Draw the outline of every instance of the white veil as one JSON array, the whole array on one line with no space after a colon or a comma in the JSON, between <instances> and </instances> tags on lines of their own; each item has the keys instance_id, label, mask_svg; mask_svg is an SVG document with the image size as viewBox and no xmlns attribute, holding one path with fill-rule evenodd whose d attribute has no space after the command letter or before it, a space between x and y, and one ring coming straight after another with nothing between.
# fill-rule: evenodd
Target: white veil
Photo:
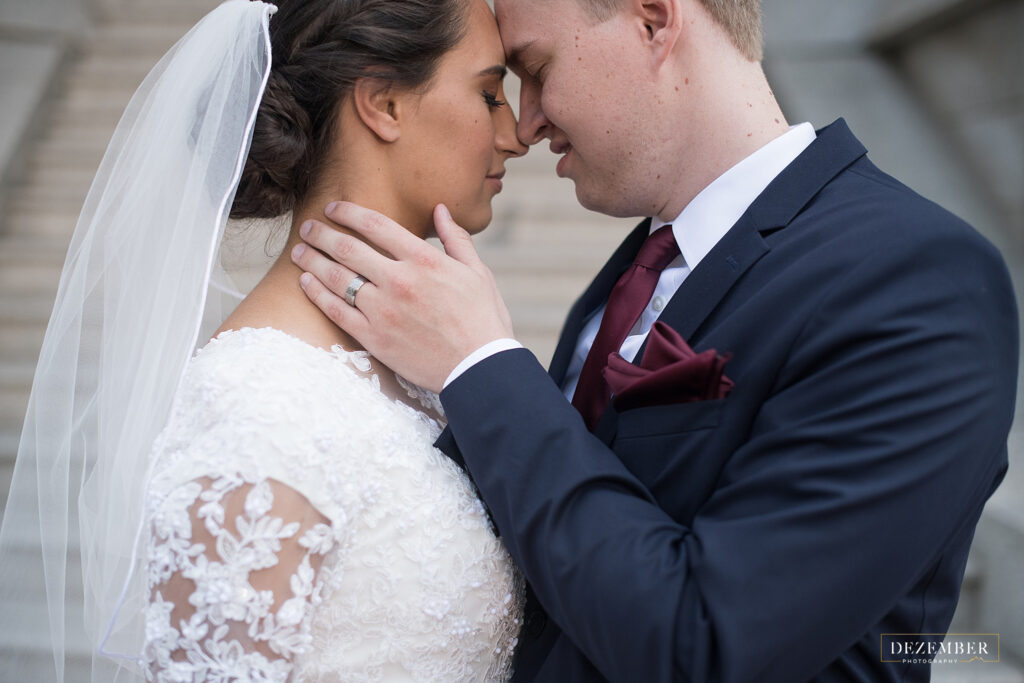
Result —
<instances>
[{"instance_id":1,"label":"white veil","mask_svg":"<svg viewBox=\"0 0 1024 683\"><path fill-rule=\"evenodd\" d=\"M7 623L17 623L27 642L4 644L0 668L6 680L79 680L87 669L95 682L139 679L138 661L144 638L145 573L139 545L149 448L164 425L186 363L196 347L218 326L239 295L216 258L270 69L268 21L275 6L246 0L229 0L208 15L166 54L138 89L117 128L88 195L73 236L36 372L0 537L0 598Z\"/></svg>"}]
</instances>

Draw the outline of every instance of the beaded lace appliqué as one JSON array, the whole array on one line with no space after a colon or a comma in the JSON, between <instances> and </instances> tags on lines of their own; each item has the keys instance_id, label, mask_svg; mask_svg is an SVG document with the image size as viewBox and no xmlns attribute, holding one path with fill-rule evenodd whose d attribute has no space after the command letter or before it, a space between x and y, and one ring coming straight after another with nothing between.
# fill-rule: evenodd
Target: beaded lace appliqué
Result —
<instances>
[{"instance_id":1,"label":"beaded lace appliqu\u00e9","mask_svg":"<svg viewBox=\"0 0 1024 683\"><path fill-rule=\"evenodd\" d=\"M212 481L206 486L191 481L172 492L154 519L154 546L148 572L151 601L147 611L147 659L157 665L147 672L149 681L236 681L251 680L286 681L291 671L291 660L310 644L309 614L312 605L319 604L325 573L316 578L310 559L320 559L333 547L333 535L328 524L315 524L299 536L301 523L273 515L274 495L269 481L250 479L239 473ZM278 556L291 556L290 566L280 567L289 573L290 598L275 594L273 590L259 590L250 579L257 572L283 564ZM187 619L172 620L175 605L169 593L181 593L188 581L195 587L187 599L194 612ZM225 498L244 498L244 513L233 520L226 519ZM214 549L193 541L193 527L198 522L215 541ZM293 545L290 553L282 553L282 543Z\"/></svg>"},{"instance_id":2,"label":"beaded lace appliqu\u00e9","mask_svg":"<svg viewBox=\"0 0 1024 683\"><path fill-rule=\"evenodd\" d=\"M274 329L227 332L200 351L190 364L170 420L154 448L154 476L147 496L149 597L145 656L149 681L420 680L507 681L521 620L523 582L493 531L466 475L431 445L441 429L435 419L383 394L366 355L317 349Z\"/></svg>"}]
</instances>

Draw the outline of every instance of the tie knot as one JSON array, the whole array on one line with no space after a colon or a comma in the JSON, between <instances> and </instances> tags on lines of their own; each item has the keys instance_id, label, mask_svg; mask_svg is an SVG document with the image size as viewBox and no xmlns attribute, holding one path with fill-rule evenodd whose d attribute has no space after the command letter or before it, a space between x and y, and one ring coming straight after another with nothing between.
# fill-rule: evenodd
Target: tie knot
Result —
<instances>
[{"instance_id":1,"label":"tie knot","mask_svg":"<svg viewBox=\"0 0 1024 683\"><path fill-rule=\"evenodd\" d=\"M665 225L657 230L646 239L634 261L634 265L641 266L652 270L661 271L680 253L678 245L673 234L671 225Z\"/></svg>"}]
</instances>

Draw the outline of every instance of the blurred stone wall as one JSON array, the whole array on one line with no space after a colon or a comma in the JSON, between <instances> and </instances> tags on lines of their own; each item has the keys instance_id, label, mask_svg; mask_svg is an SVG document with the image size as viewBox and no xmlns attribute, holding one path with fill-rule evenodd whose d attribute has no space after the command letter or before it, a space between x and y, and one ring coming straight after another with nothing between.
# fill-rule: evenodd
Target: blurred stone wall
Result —
<instances>
[{"instance_id":1,"label":"blurred stone wall","mask_svg":"<svg viewBox=\"0 0 1024 683\"><path fill-rule=\"evenodd\" d=\"M887 59L938 126L947 136L944 141L953 148L969 169L977 191L993 208L1001 224L1007 228L1019 246L1024 238L1024 71L1024 1L1005 1L1000 2L964 3L958 13L941 14L930 22L922 18L905 24L898 22L876 36L874 45L880 55Z\"/></svg>"},{"instance_id":2,"label":"blurred stone wall","mask_svg":"<svg viewBox=\"0 0 1024 683\"><path fill-rule=\"evenodd\" d=\"M1024 0L773 0L764 3L766 35L765 69L790 122L808 120L820 127L842 115L865 145L873 162L922 194L963 217L1000 248L1014 278L1018 301L1024 301L1024 74ZM1018 388L1017 419L1010 437L1010 468L1006 478L988 504L977 531L952 632L1001 633L1003 665L998 668L933 667L934 681L1024 681L1024 498L1024 397Z\"/></svg>"},{"instance_id":3,"label":"blurred stone wall","mask_svg":"<svg viewBox=\"0 0 1024 683\"><path fill-rule=\"evenodd\" d=\"M879 166L972 223L1002 250L1024 301L1024 12L1024 0L766 0L766 70L790 122L811 121L817 128L844 116ZM541 144L524 159L511 163L504 193L495 202L495 223L477 242L495 272L515 320L518 336L546 363L566 309L633 222L591 215L574 203L571 182L554 178L554 159ZM71 184L83 193L105 139L103 120L97 122L98 151L62 150L68 138L54 135L40 165L46 194L41 200L23 187L23 227L0 244L0 414L0 464L12 462L38 344L79 197L65 197ZM4 198L25 174L25 159L64 76L73 77L84 44L103 22L128 4L156 6L151 22L159 25L175 4L202 5L198 0L0 0L0 236L3 232ZM954 630L1001 632L1005 660L1024 662L1024 465L1019 462L1024 446L1024 421L1018 420L1011 437L1011 471L987 509L978 530ZM1021 669L992 673L972 668L963 680L1024 682ZM90 93L89 115L74 114L75 120L98 117L97 99L119 112L113 88ZM135 42L147 42L150 29L141 23L132 27ZM134 67L118 57L117 68L130 73L109 80L126 80ZM936 680L959 680L949 673L936 671ZM87 70L91 78L102 82L106 74ZM1024 413L1024 400L1018 397L1018 414ZM85 183L68 181L85 173Z\"/></svg>"},{"instance_id":4,"label":"blurred stone wall","mask_svg":"<svg viewBox=\"0 0 1024 683\"><path fill-rule=\"evenodd\" d=\"M92 0L1 0L0 5L0 216L3 216L4 193L18 177L22 169L26 146L37 131L37 116L55 86L60 67L84 32L89 31L94 7Z\"/></svg>"}]
</instances>

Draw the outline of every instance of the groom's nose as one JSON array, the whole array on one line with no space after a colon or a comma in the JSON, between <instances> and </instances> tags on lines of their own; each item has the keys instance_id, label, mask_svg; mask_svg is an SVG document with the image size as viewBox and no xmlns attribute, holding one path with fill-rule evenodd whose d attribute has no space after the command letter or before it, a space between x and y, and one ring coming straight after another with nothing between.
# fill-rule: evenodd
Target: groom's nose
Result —
<instances>
[{"instance_id":1,"label":"groom's nose","mask_svg":"<svg viewBox=\"0 0 1024 683\"><path fill-rule=\"evenodd\" d=\"M552 125L543 111L541 104L541 86L531 79L523 79L521 86L520 97L519 120L517 128L517 136L522 143L529 146L541 141L547 136Z\"/></svg>"}]
</instances>

